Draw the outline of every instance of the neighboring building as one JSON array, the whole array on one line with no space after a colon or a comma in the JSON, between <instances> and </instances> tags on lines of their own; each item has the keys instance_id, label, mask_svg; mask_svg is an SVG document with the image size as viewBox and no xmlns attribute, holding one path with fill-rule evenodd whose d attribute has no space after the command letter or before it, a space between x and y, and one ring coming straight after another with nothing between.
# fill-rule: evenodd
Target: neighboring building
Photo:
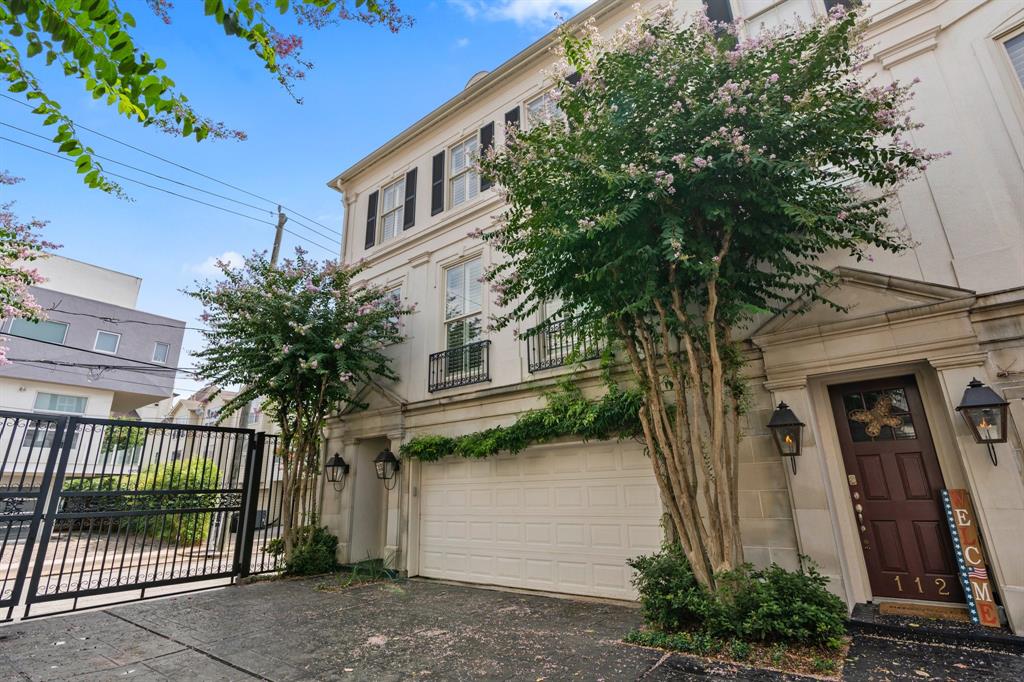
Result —
<instances>
[{"instance_id":1,"label":"neighboring building","mask_svg":"<svg viewBox=\"0 0 1024 682\"><path fill-rule=\"evenodd\" d=\"M46 314L46 320L35 323L21 319L4 320L0 329L13 364L0 368L0 410L67 416L138 418L138 410L172 397L185 322L137 310L136 305L142 279L60 256L51 255L33 264L48 281L30 290ZM17 455L3 467L11 472L25 466L39 476L55 431L28 420L5 420L6 432L0 434L0 444L7 448L17 443ZM95 441L79 429L73 447L109 448L113 446ZM139 466L139 453L113 449L107 455L125 458L133 468ZM70 465L69 471L88 475L97 457L83 457L90 465Z\"/></svg>"},{"instance_id":2,"label":"neighboring building","mask_svg":"<svg viewBox=\"0 0 1024 682\"><path fill-rule=\"evenodd\" d=\"M172 406L162 414L160 420L180 424L215 426L237 428L241 426L242 411L236 411L222 421L220 419L224 405L237 395L237 391L220 390L214 385L207 385L192 395L174 402ZM249 413L245 428L252 429L258 432L277 433L279 429L274 421L264 412L261 403L249 406Z\"/></svg>"},{"instance_id":3,"label":"neighboring building","mask_svg":"<svg viewBox=\"0 0 1024 682\"><path fill-rule=\"evenodd\" d=\"M953 153L900 193L900 212L917 244L903 255L880 254L855 266L838 256L831 259L843 279L833 298L851 307L846 315L825 309L767 322L747 340L753 408L746 418L739 477L743 543L748 561L796 568L801 553L816 561L848 604L897 598L961 602L953 553L938 496L942 488L965 488L972 494L996 589L1014 631L1024 634L1024 494L1020 429L1024 421L1024 211L1024 6L999 0L875 0L866 31L879 81L920 79L915 116L927 126L913 135L916 145ZM397 487L389 493L374 476L372 460L379 451L421 434L457 435L508 422L541 402L540 392L564 372L555 343L531 348L510 330L487 332L484 320L500 311L479 276L497 255L468 232L489 227L502 206L498 194L473 172L467 160L483 146L503 143L505 120L527 125L550 112L541 70L552 66L551 34L489 73L476 75L461 92L330 182L345 198L343 260L365 262L367 280L390 289L419 310L407 320L408 340L392 349L400 382L365 389L369 408L331 421L329 452L340 451L352 467L351 480L339 496L326 489L323 519L339 537L341 561L386 556L411 575L607 597L632 598L626 558L656 549L662 538L657 487L642 447L633 442L557 443L480 461L404 462ZM995 388L1011 402L1010 442L995 445L997 468L954 410L972 376ZM709 3L714 12L745 16L752 32L792 17L822 15L836 0L723 0ZM798 472L792 473L772 447L765 425L778 401L786 401L806 425ZM849 418L854 409L874 407L881 396L892 398L902 426L871 439ZM604 33L630 18L632 0L599 0L571 22L595 18ZM679 12L698 11L700 0L676 0ZM598 387L596 369L578 376L586 386Z\"/></svg>"}]
</instances>

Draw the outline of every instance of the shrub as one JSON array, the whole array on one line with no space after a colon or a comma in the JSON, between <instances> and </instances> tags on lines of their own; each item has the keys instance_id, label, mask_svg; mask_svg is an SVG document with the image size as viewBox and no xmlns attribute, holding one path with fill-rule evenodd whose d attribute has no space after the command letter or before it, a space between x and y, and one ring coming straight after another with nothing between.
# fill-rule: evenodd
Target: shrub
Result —
<instances>
[{"instance_id":1,"label":"shrub","mask_svg":"<svg viewBox=\"0 0 1024 682\"><path fill-rule=\"evenodd\" d=\"M651 626L666 632L678 631L692 625L702 624L707 618L711 601L709 592L696 581L679 543L665 544L660 552L631 559L627 562L636 572L632 582L638 591L644 620Z\"/></svg>"},{"instance_id":2,"label":"shrub","mask_svg":"<svg viewBox=\"0 0 1024 682\"><path fill-rule=\"evenodd\" d=\"M846 607L842 600L827 590L828 581L809 561L797 571L788 571L775 564L763 569L755 569L750 563L715 577L719 590L713 594L698 584L681 549L678 544L666 544L659 553L632 559L628 564L637 571L633 581L639 593L644 618L648 626L661 633L701 634L725 641L733 640L732 648L744 649L737 641L787 642L838 647L845 632ZM669 648L680 648L680 642L674 641Z\"/></svg>"},{"instance_id":3,"label":"shrub","mask_svg":"<svg viewBox=\"0 0 1024 682\"><path fill-rule=\"evenodd\" d=\"M137 481L131 480L125 490L152 491L171 491L167 494L134 496L133 507L140 510L149 509L169 510L166 514L132 517L133 529L149 536L180 545L193 545L205 540L209 532L213 512L198 512L176 513L172 510L202 507L214 507L219 501L219 493L185 492L193 490L209 490L220 488L220 472L215 463L208 458L196 457L188 460L151 465L140 473Z\"/></svg>"},{"instance_id":4,"label":"shrub","mask_svg":"<svg viewBox=\"0 0 1024 682\"><path fill-rule=\"evenodd\" d=\"M311 524L300 527L295 530L296 540L291 556L286 565L285 573L289 575L315 575L334 571L338 569L336 554L338 539L325 527L319 526L319 519L314 516L311 520Z\"/></svg>"}]
</instances>

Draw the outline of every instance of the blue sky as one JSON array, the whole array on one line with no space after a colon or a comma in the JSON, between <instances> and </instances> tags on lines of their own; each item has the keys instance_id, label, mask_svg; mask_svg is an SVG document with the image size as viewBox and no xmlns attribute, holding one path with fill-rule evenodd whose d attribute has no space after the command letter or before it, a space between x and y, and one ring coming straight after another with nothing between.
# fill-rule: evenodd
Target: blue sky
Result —
<instances>
[{"instance_id":1,"label":"blue sky","mask_svg":"<svg viewBox=\"0 0 1024 682\"><path fill-rule=\"evenodd\" d=\"M305 102L298 106L237 39L229 39L201 13L199 0L179 0L172 14L173 23L167 27L147 12L142 0L121 3L139 19L138 44L150 54L166 58L171 76L200 112L248 133L246 142L208 141L198 144L139 127L87 96L79 84L36 67L48 89L78 123L283 204L338 231L342 224L340 195L325 186L327 180L457 93L475 72L495 67L555 26L554 13L570 16L593 0L398 0L403 10L414 17L415 24L394 36L382 28L348 24L305 35L304 56L316 65L296 90ZM133 201L127 202L84 187L69 163L0 140L0 166L26 181L3 191L0 201L14 198L18 215L49 220L46 237L63 245L62 255L143 277L139 308L194 323L201 310L178 290L211 273L212 260L224 254L270 249L274 228L125 182ZM271 205L220 186L84 131L83 138L101 155L264 207L267 213L201 195L108 163L109 169L202 198L271 221ZM0 98L0 121L36 132L46 132L26 108ZM0 135L49 149L49 143L0 125ZM202 341L197 332L186 333L185 350L197 348ZM178 391L192 391L200 384L179 376ZM290 224L292 229L324 244L327 240ZM317 258L332 255L303 243ZM285 235L286 251L302 242ZM183 355L180 366L188 366L192 361Z\"/></svg>"}]
</instances>

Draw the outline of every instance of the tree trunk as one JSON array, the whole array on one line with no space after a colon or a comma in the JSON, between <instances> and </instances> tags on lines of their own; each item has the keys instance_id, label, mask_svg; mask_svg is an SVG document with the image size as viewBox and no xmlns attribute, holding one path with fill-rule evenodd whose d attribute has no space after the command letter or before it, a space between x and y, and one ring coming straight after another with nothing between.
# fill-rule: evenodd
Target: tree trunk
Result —
<instances>
[{"instance_id":1,"label":"tree trunk","mask_svg":"<svg viewBox=\"0 0 1024 682\"><path fill-rule=\"evenodd\" d=\"M713 279L708 284L709 304L701 321L692 320L686 313L678 290L670 307L656 301L656 318L625 314L616 321L632 367L646 395L639 417L661 496L673 526L672 531L684 550L697 580L710 589L716 589L716 574L736 568L743 560L739 529L737 483L739 432L739 398L729 391L726 382L737 369L724 366L722 345L731 345L731 335L717 322L715 284Z\"/></svg>"}]
</instances>

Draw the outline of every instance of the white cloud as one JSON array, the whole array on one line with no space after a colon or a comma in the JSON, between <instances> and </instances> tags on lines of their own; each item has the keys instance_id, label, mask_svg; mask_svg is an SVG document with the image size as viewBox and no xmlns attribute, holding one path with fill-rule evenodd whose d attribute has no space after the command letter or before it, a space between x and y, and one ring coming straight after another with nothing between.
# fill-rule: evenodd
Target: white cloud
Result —
<instances>
[{"instance_id":1,"label":"white cloud","mask_svg":"<svg viewBox=\"0 0 1024 682\"><path fill-rule=\"evenodd\" d=\"M234 269L240 266L244 263L244 257L236 251L227 251L218 256L210 256L200 263L186 266L186 270L204 277L214 278L218 276L222 273L217 266L218 261L228 262Z\"/></svg>"},{"instance_id":2,"label":"white cloud","mask_svg":"<svg viewBox=\"0 0 1024 682\"><path fill-rule=\"evenodd\" d=\"M564 18L570 17L594 2L593 0L447 0L450 4L459 8L471 19L481 17L494 21L512 21L520 25L533 24L552 24L556 22L555 13Z\"/></svg>"},{"instance_id":3,"label":"white cloud","mask_svg":"<svg viewBox=\"0 0 1024 682\"><path fill-rule=\"evenodd\" d=\"M457 48L463 48L467 47L470 43L470 39L466 37L461 37L455 41L454 46Z\"/></svg>"}]
</instances>

